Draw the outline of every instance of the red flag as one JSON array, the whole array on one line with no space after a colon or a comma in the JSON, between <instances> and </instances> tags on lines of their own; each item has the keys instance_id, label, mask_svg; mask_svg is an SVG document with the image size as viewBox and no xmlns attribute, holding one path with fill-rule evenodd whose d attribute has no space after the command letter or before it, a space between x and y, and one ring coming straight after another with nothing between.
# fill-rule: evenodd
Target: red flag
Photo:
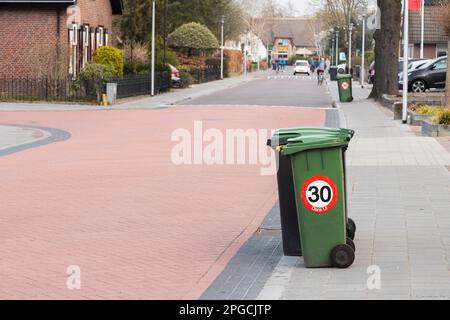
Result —
<instances>
[{"instance_id":1,"label":"red flag","mask_svg":"<svg viewBox=\"0 0 450 320\"><path fill-rule=\"evenodd\" d=\"M409 0L409 10L412 11L419 11L420 13L421 9L421 1L423 0Z\"/></svg>"}]
</instances>

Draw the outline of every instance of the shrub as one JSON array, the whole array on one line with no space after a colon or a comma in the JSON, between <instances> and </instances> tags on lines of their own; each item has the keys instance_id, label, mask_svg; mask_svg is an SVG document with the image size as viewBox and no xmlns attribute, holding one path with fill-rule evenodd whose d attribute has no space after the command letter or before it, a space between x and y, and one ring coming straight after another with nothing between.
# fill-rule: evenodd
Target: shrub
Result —
<instances>
[{"instance_id":1,"label":"shrub","mask_svg":"<svg viewBox=\"0 0 450 320\"><path fill-rule=\"evenodd\" d=\"M187 88L192 84L194 83L194 79L192 75L188 72L185 71L181 72L180 71L181 87L183 88Z\"/></svg>"},{"instance_id":2,"label":"shrub","mask_svg":"<svg viewBox=\"0 0 450 320\"><path fill-rule=\"evenodd\" d=\"M94 90L97 96L97 100L100 104L104 85L105 81L112 80L115 76L113 67L107 65L95 63L90 63L85 66L81 71L79 75L79 80L83 83L85 87L87 92Z\"/></svg>"},{"instance_id":3,"label":"shrub","mask_svg":"<svg viewBox=\"0 0 450 320\"><path fill-rule=\"evenodd\" d=\"M126 74L134 74L149 73L150 71L150 65L148 64L144 64L134 61L125 61L124 66L123 73Z\"/></svg>"},{"instance_id":4,"label":"shrub","mask_svg":"<svg viewBox=\"0 0 450 320\"><path fill-rule=\"evenodd\" d=\"M443 110L443 107L432 106L426 105L420 105L414 108L414 112L418 113L419 114L433 115L437 115L439 113Z\"/></svg>"},{"instance_id":5,"label":"shrub","mask_svg":"<svg viewBox=\"0 0 450 320\"><path fill-rule=\"evenodd\" d=\"M122 51L116 48L109 46L102 46L95 51L94 58L94 63L99 64L110 66L113 68L114 75L123 75L123 67L124 67Z\"/></svg>"},{"instance_id":6,"label":"shrub","mask_svg":"<svg viewBox=\"0 0 450 320\"><path fill-rule=\"evenodd\" d=\"M146 43L134 43L132 51L131 49L131 45L127 44L122 51L125 61L131 61L142 64L149 64L149 56L150 58L148 46Z\"/></svg>"},{"instance_id":7,"label":"shrub","mask_svg":"<svg viewBox=\"0 0 450 320\"><path fill-rule=\"evenodd\" d=\"M183 25L178 28L168 36L168 44L176 48L191 49L203 51L207 50L216 49L220 47L218 41L212 32L205 26L195 22L191 22Z\"/></svg>"},{"instance_id":8,"label":"shrub","mask_svg":"<svg viewBox=\"0 0 450 320\"><path fill-rule=\"evenodd\" d=\"M433 122L434 122L441 125L450 125L450 108L445 108L447 109L441 109L441 111L433 118Z\"/></svg>"}]
</instances>

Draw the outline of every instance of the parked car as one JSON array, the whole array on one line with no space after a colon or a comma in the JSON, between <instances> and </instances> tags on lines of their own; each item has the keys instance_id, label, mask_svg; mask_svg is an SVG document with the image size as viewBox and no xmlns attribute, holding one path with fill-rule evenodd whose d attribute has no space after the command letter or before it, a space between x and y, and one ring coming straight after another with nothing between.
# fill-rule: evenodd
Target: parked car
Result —
<instances>
[{"instance_id":1,"label":"parked car","mask_svg":"<svg viewBox=\"0 0 450 320\"><path fill-rule=\"evenodd\" d=\"M408 70L413 70L414 68L418 68L422 66L426 63L427 60L421 59L409 59L408 61L409 65L408 66ZM375 61L374 61L370 64L369 68L368 77L368 83L372 85L375 81ZM398 70L399 76L403 71L403 59L399 59L398 66Z\"/></svg>"},{"instance_id":2,"label":"parked car","mask_svg":"<svg viewBox=\"0 0 450 320\"><path fill-rule=\"evenodd\" d=\"M310 69L309 62L305 60L297 60L295 63L294 71L294 75L299 74L305 74L310 75Z\"/></svg>"},{"instance_id":3,"label":"parked car","mask_svg":"<svg viewBox=\"0 0 450 320\"><path fill-rule=\"evenodd\" d=\"M169 68L170 68L171 76L172 87L180 87L181 85L181 79L179 70L177 68L170 64L168 64Z\"/></svg>"},{"instance_id":4,"label":"parked car","mask_svg":"<svg viewBox=\"0 0 450 320\"><path fill-rule=\"evenodd\" d=\"M409 63L408 67L408 71L412 71L418 69L419 69L432 60L429 59L418 59L420 60L413 61Z\"/></svg>"},{"instance_id":5,"label":"parked car","mask_svg":"<svg viewBox=\"0 0 450 320\"><path fill-rule=\"evenodd\" d=\"M346 67L346 63L342 63L344 64L339 64L337 67L337 71L340 75L341 74L345 73Z\"/></svg>"},{"instance_id":6,"label":"parked car","mask_svg":"<svg viewBox=\"0 0 450 320\"><path fill-rule=\"evenodd\" d=\"M424 92L429 89L435 88L437 89L441 88L445 88L446 80L448 57L446 56L431 61L427 63L420 68L415 70L409 70L408 75L408 91L417 92ZM399 78L399 87L401 91L403 88L403 73Z\"/></svg>"}]
</instances>

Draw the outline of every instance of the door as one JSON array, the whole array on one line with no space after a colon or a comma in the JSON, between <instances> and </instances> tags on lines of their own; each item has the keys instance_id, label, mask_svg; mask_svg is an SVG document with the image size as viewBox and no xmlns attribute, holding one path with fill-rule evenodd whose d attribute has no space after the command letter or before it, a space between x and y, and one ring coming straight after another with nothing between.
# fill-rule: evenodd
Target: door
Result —
<instances>
[{"instance_id":1,"label":"door","mask_svg":"<svg viewBox=\"0 0 450 320\"><path fill-rule=\"evenodd\" d=\"M445 87L446 79L447 63L448 59L444 59L437 61L432 67L429 74L429 77L431 81L429 83L430 87L435 88L443 88Z\"/></svg>"}]
</instances>

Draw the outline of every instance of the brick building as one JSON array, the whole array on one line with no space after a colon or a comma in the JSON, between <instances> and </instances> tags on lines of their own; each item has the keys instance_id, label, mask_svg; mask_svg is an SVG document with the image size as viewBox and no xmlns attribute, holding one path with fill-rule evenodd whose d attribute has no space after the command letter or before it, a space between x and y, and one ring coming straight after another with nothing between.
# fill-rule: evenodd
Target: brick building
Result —
<instances>
[{"instance_id":1,"label":"brick building","mask_svg":"<svg viewBox=\"0 0 450 320\"><path fill-rule=\"evenodd\" d=\"M0 0L0 78L19 78L47 76L64 77L69 74L75 76L87 62L91 61L96 48L110 44L111 40L112 20L112 15L122 13L122 0L17 0Z\"/></svg>"},{"instance_id":2,"label":"brick building","mask_svg":"<svg viewBox=\"0 0 450 320\"><path fill-rule=\"evenodd\" d=\"M440 56L447 55L448 47L448 38L445 31L438 21L442 18L443 11L440 6L440 1L432 0L425 0L424 33L424 58L429 59L434 59ZM409 58L420 58L421 30L421 13L414 11L410 11L409 15L410 19L409 26L409 52L408 54Z\"/></svg>"}]
</instances>

